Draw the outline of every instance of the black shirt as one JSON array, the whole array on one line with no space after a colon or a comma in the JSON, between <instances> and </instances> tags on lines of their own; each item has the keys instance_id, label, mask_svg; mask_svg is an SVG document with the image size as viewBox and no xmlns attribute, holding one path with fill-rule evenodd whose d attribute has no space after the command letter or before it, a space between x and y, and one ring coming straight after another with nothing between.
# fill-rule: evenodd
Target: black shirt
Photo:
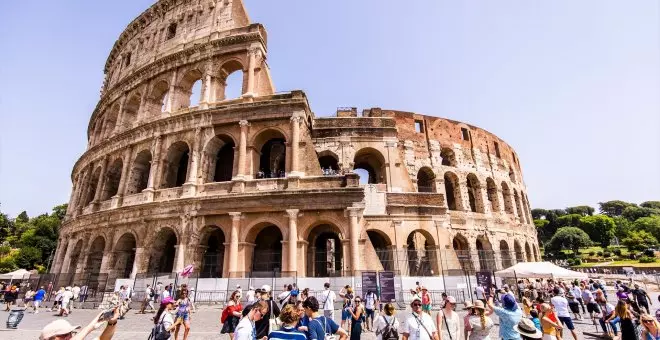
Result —
<instances>
[{"instance_id":1,"label":"black shirt","mask_svg":"<svg viewBox=\"0 0 660 340\"><path fill-rule=\"evenodd\" d=\"M268 335L269 331L269 320L271 317L271 305L274 317L279 317L280 313L280 309L277 303L270 299L265 301L268 306L268 313L264 314L261 320L255 322L256 333L257 339L261 338ZM252 308L257 302L254 303L254 304L246 308L242 311L242 315L246 316Z\"/></svg>"},{"instance_id":2,"label":"black shirt","mask_svg":"<svg viewBox=\"0 0 660 340\"><path fill-rule=\"evenodd\" d=\"M638 304L648 304L648 302L646 298L646 293L643 289L639 288L635 288L637 289L633 289L631 292L635 298Z\"/></svg>"}]
</instances>

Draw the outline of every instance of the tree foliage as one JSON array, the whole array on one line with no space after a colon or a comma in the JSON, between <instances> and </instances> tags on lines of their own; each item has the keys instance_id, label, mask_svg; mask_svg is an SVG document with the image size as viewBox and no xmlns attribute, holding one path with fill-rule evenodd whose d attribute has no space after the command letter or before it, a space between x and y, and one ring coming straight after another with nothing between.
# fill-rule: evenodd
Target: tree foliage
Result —
<instances>
[{"instance_id":1,"label":"tree foliage","mask_svg":"<svg viewBox=\"0 0 660 340\"><path fill-rule=\"evenodd\" d=\"M583 217L583 215L577 214L569 214L557 218L556 223L559 228L564 227L579 227L581 218Z\"/></svg>"},{"instance_id":2,"label":"tree foliage","mask_svg":"<svg viewBox=\"0 0 660 340\"><path fill-rule=\"evenodd\" d=\"M655 209L660 211L660 201L647 201L642 203L641 202L640 206L646 208Z\"/></svg>"},{"instance_id":3,"label":"tree foliage","mask_svg":"<svg viewBox=\"0 0 660 340\"><path fill-rule=\"evenodd\" d=\"M599 209L601 213L611 217L621 216L626 207L636 206L636 204L622 201L620 200L612 200L614 201L599 202Z\"/></svg>"},{"instance_id":4,"label":"tree foliage","mask_svg":"<svg viewBox=\"0 0 660 340\"><path fill-rule=\"evenodd\" d=\"M579 223L581 229L588 234L591 240L599 244L603 247L609 246L611 240L615 235L616 224L611 217L603 215L596 215L594 216L586 216L582 218Z\"/></svg>"},{"instance_id":5,"label":"tree foliage","mask_svg":"<svg viewBox=\"0 0 660 340\"><path fill-rule=\"evenodd\" d=\"M595 210L593 207L585 205L580 205L582 206L569 207L565 209L568 215L569 214L575 214L583 216L592 216Z\"/></svg>"},{"instance_id":6,"label":"tree foliage","mask_svg":"<svg viewBox=\"0 0 660 340\"><path fill-rule=\"evenodd\" d=\"M628 237L622 240L622 243L630 249L639 251L647 249L651 247L657 246L658 242L656 238L652 235L646 231L642 230L638 231L631 231Z\"/></svg>"},{"instance_id":7,"label":"tree foliage","mask_svg":"<svg viewBox=\"0 0 660 340\"><path fill-rule=\"evenodd\" d=\"M583 247L590 246L592 243L588 235L582 230L578 228L574 227L564 227L558 229L551 239L548 244L548 248L552 250L571 249L577 256L579 248Z\"/></svg>"},{"instance_id":8,"label":"tree foliage","mask_svg":"<svg viewBox=\"0 0 660 340\"><path fill-rule=\"evenodd\" d=\"M638 230L645 231L653 235L656 239L660 239L660 215L654 215L652 216L639 218L634 222L632 224L634 230Z\"/></svg>"}]
</instances>

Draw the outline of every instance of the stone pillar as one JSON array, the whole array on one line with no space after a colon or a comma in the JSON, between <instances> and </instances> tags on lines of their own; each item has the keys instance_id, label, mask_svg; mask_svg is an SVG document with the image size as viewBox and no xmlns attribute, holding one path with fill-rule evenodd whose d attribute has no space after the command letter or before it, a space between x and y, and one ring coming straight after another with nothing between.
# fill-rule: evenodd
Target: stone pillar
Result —
<instances>
[{"instance_id":1,"label":"stone pillar","mask_svg":"<svg viewBox=\"0 0 660 340\"><path fill-rule=\"evenodd\" d=\"M142 90L142 95L140 99L140 106L138 109L137 116L136 120L138 125L144 120L145 120L144 114L149 111L145 111L148 101L148 88L146 88Z\"/></svg>"},{"instance_id":2,"label":"stone pillar","mask_svg":"<svg viewBox=\"0 0 660 340\"><path fill-rule=\"evenodd\" d=\"M97 203L100 201L101 194L106 180L106 174L107 168L108 158L109 157L105 156L102 161L101 165L101 169L94 198L92 202Z\"/></svg>"},{"instance_id":3,"label":"stone pillar","mask_svg":"<svg viewBox=\"0 0 660 340\"><path fill-rule=\"evenodd\" d=\"M240 128L239 147L238 161L237 178L244 178L246 174L247 149L247 135L249 124L250 123L246 120L239 121Z\"/></svg>"},{"instance_id":4,"label":"stone pillar","mask_svg":"<svg viewBox=\"0 0 660 340\"><path fill-rule=\"evenodd\" d=\"M100 273L104 273L107 274L110 270L114 269L111 267L114 261L112 260L117 257L117 252L108 251L104 251L104 252L101 263L100 269Z\"/></svg>"},{"instance_id":5,"label":"stone pillar","mask_svg":"<svg viewBox=\"0 0 660 340\"><path fill-rule=\"evenodd\" d=\"M359 219L359 215L362 209L358 207L348 207L347 210L349 218L349 234L350 242L351 272L355 275L360 269L359 262L359 240L360 230Z\"/></svg>"},{"instance_id":6,"label":"stone pillar","mask_svg":"<svg viewBox=\"0 0 660 340\"><path fill-rule=\"evenodd\" d=\"M211 101L212 84L212 77L210 69L209 70L210 66L207 66L207 70L205 75L204 78L203 86L203 90L201 95L200 104L199 104L201 109L207 109L208 105Z\"/></svg>"},{"instance_id":7,"label":"stone pillar","mask_svg":"<svg viewBox=\"0 0 660 340\"><path fill-rule=\"evenodd\" d=\"M392 174L390 173L392 172L390 155L397 155L397 141L388 141L385 145L388 150L387 154L383 156L387 157L386 162L384 165L385 168L384 179L387 184L387 192L392 191L393 183L391 183Z\"/></svg>"},{"instance_id":8,"label":"stone pillar","mask_svg":"<svg viewBox=\"0 0 660 340\"><path fill-rule=\"evenodd\" d=\"M174 70L172 74L167 95L167 101L166 105L165 112L170 113L173 111L174 107L175 104L174 99L176 95L176 86L177 74L177 70Z\"/></svg>"},{"instance_id":9,"label":"stone pillar","mask_svg":"<svg viewBox=\"0 0 660 340\"><path fill-rule=\"evenodd\" d=\"M175 254L175 261L173 269L173 272L176 273L182 272L185 266L185 260L186 244L182 243L181 243L175 246L176 251Z\"/></svg>"},{"instance_id":10,"label":"stone pillar","mask_svg":"<svg viewBox=\"0 0 660 340\"><path fill-rule=\"evenodd\" d=\"M63 255L65 255L68 250L68 245L69 241L67 237L62 237L58 243L58 246L54 256L54 264L49 272L54 273L59 273L61 269L63 260Z\"/></svg>"},{"instance_id":11,"label":"stone pillar","mask_svg":"<svg viewBox=\"0 0 660 340\"><path fill-rule=\"evenodd\" d=\"M247 87L246 92L241 96L244 98L252 98L255 96L254 91L256 59L260 52L260 48L251 48L248 50L249 58L248 66Z\"/></svg>"},{"instance_id":12,"label":"stone pillar","mask_svg":"<svg viewBox=\"0 0 660 340\"><path fill-rule=\"evenodd\" d=\"M196 188L198 176L198 172L199 164L201 160L201 153L200 149L202 132L201 134L201 128L196 128L195 132L195 136L191 152L190 166L189 168L187 182L183 186L183 197L190 197L195 196L196 192Z\"/></svg>"},{"instance_id":13,"label":"stone pillar","mask_svg":"<svg viewBox=\"0 0 660 340\"><path fill-rule=\"evenodd\" d=\"M304 176L304 172L299 171L300 167L299 162L300 153L299 149L300 139L300 123L304 116L304 112L296 112L291 118L292 127L291 150L291 167L289 176L294 177L300 177Z\"/></svg>"},{"instance_id":14,"label":"stone pillar","mask_svg":"<svg viewBox=\"0 0 660 340\"><path fill-rule=\"evenodd\" d=\"M297 272L297 246L298 242L297 223L298 216L299 210L297 209L286 209L289 219L289 223L288 254L288 270L289 274Z\"/></svg>"},{"instance_id":15,"label":"stone pillar","mask_svg":"<svg viewBox=\"0 0 660 340\"><path fill-rule=\"evenodd\" d=\"M147 188L142 191L146 193L146 202L152 202L154 198L154 193L156 186L160 183L155 179L157 179L161 162L160 159L162 140L162 136L156 136L153 143L152 150L152 158Z\"/></svg>"},{"instance_id":16,"label":"stone pillar","mask_svg":"<svg viewBox=\"0 0 660 340\"><path fill-rule=\"evenodd\" d=\"M147 255L145 249L142 247L137 247L139 248L135 248L135 256L132 270L130 276L131 279L135 279L136 275L139 273L145 272L146 268L146 262L145 256Z\"/></svg>"},{"instance_id":17,"label":"stone pillar","mask_svg":"<svg viewBox=\"0 0 660 340\"><path fill-rule=\"evenodd\" d=\"M70 270L69 269L71 258L71 254L75 246L74 239L70 238L72 239L69 239L68 244L62 264L59 271L61 273L66 273Z\"/></svg>"},{"instance_id":18,"label":"stone pillar","mask_svg":"<svg viewBox=\"0 0 660 340\"><path fill-rule=\"evenodd\" d=\"M232 220L229 249L229 258L228 262L229 266L229 277L235 277L238 270L238 261L239 241L239 237L241 218L241 212L230 212L229 214Z\"/></svg>"},{"instance_id":19,"label":"stone pillar","mask_svg":"<svg viewBox=\"0 0 660 340\"><path fill-rule=\"evenodd\" d=\"M115 134L119 132L123 129L124 109L126 101L127 101L128 97L125 93L120 100L119 107L119 111L116 120L116 122L114 130L111 134Z\"/></svg>"},{"instance_id":20,"label":"stone pillar","mask_svg":"<svg viewBox=\"0 0 660 340\"><path fill-rule=\"evenodd\" d=\"M129 175L129 167L131 163L132 147L133 146L129 146L124 152L123 158L122 171L119 183L117 194L112 199L112 208L119 208L122 204L122 199L125 193L126 188L128 180Z\"/></svg>"}]
</instances>

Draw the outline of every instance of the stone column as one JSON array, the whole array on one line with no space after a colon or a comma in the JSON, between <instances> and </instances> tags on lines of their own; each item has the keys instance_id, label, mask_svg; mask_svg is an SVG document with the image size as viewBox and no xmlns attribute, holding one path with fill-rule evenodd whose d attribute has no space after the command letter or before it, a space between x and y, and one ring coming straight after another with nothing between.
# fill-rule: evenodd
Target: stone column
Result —
<instances>
[{"instance_id":1,"label":"stone column","mask_svg":"<svg viewBox=\"0 0 660 340\"><path fill-rule=\"evenodd\" d=\"M203 84L203 89L201 94L200 103L200 109L207 109L208 105L211 101L211 94L213 90L213 84L212 71L213 67L212 62L208 62L206 67Z\"/></svg>"},{"instance_id":2,"label":"stone column","mask_svg":"<svg viewBox=\"0 0 660 340\"><path fill-rule=\"evenodd\" d=\"M112 266L113 260L117 256L117 252L108 251L104 251L104 252L101 263L100 269L100 273L104 273L105 274L110 273L108 272L114 268L110 267Z\"/></svg>"},{"instance_id":3,"label":"stone column","mask_svg":"<svg viewBox=\"0 0 660 340\"><path fill-rule=\"evenodd\" d=\"M145 118L144 116L146 107L148 102L148 88L144 88L142 91L142 95L140 99L140 107L138 108L137 117L137 124L139 125Z\"/></svg>"},{"instance_id":4,"label":"stone column","mask_svg":"<svg viewBox=\"0 0 660 340\"><path fill-rule=\"evenodd\" d=\"M135 248L135 256L132 270L130 276L131 279L135 279L136 275L139 273L145 272L146 270L146 261L147 263L145 256L147 255L145 249L142 247L137 247L139 248Z\"/></svg>"},{"instance_id":5,"label":"stone column","mask_svg":"<svg viewBox=\"0 0 660 340\"><path fill-rule=\"evenodd\" d=\"M392 172L390 155L397 155L397 141L388 141L385 145L387 149L390 149L384 157L387 157L386 162L384 165L385 168L384 179L387 184L387 192L392 191L393 183L391 183L392 174L390 173Z\"/></svg>"},{"instance_id":6,"label":"stone column","mask_svg":"<svg viewBox=\"0 0 660 340\"><path fill-rule=\"evenodd\" d=\"M299 158L300 150L299 152L300 136L300 122L304 116L304 112L296 112L291 118L292 127L291 150L291 167L289 176L294 177L300 177L304 176L304 172L299 171L300 168L299 163Z\"/></svg>"},{"instance_id":7,"label":"stone column","mask_svg":"<svg viewBox=\"0 0 660 340\"><path fill-rule=\"evenodd\" d=\"M289 223L288 254L288 270L289 274L297 271L297 247L298 241L297 222L299 210L297 209L286 209L289 219Z\"/></svg>"},{"instance_id":8,"label":"stone column","mask_svg":"<svg viewBox=\"0 0 660 340\"><path fill-rule=\"evenodd\" d=\"M101 169L94 198L92 202L97 203L100 201L101 194L106 180L106 174L107 168L108 158L109 157L105 156L102 161L101 165Z\"/></svg>"},{"instance_id":9,"label":"stone column","mask_svg":"<svg viewBox=\"0 0 660 340\"><path fill-rule=\"evenodd\" d=\"M162 140L162 136L156 136L153 143L152 150L152 158L147 188L143 191L146 195L146 202L152 202L154 198L154 192L156 187L160 182L155 180L157 180L158 175L161 162L160 159Z\"/></svg>"},{"instance_id":10,"label":"stone column","mask_svg":"<svg viewBox=\"0 0 660 340\"><path fill-rule=\"evenodd\" d=\"M235 277L238 270L238 263L239 241L239 237L241 218L241 212L230 212L229 214L232 220L229 249L229 277Z\"/></svg>"},{"instance_id":11,"label":"stone column","mask_svg":"<svg viewBox=\"0 0 660 340\"><path fill-rule=\"evenodd\" d=\"M349 218L349 234L350 240L351 272L355 275L358 270L360 270L359 262L359 241L360 229L359 220L359 215L362 209L358 207L348 207L347 210Z\"/></svg>"},{"instance_id":12,"label":"stone column","mask_svg":"<svg viewBox=\"0 0 660 340\"><path fill-rule=\"evenodd\" d=\"M71 254L75 246L74 239L72 238L68 240L68 244L63 261L62 265L59 272L62 273L66 273L70 270L69 269L71 258Z\"/></svg>"},{"instance_id":13,"label":"stone column","mask_svg":"<svg viewBox=\"0 0 660 340\"><path fill-rule=\"evenodd\" d=\"M256 61L257 57L261 52L259 48L250 48L248 51L249 57L248 68L247 91L241 96L244 98L252 98L255 96L254 91L255 75Z\"/></svg>"},{"instance_id":14,"label":"stone column","mask_svg":"<svg viewBox=\"0 0 660 340\"><path fill-rule=\"evenodd\" d=\"M173 271L174 273L178 273L182 271L184 269L185 265L185 260L186 244L182 243L175 245L176 252L175 250L175 262L173 267Z\"/></svg>"},{"instance_id":15,"label":"stone column","mask_svg":"<svg viewBox=\"0 0 660 340\"><path fill-rule=\"evenodd\" d=\"M247 149L247 135L249 124L248 120L242 120L238 122L240 126L239 149L238 161L237 178L244 178L246 174Z\"/></svg>"},{"instance_id":16,"label":"stone column","mask_svg":"<svg viewBox=\"0 0 660 340\"><path fill-rule=\"evenodd\" d=\"M63 256L68 250L68 237L62 237L58 243L58 246L54 256L54 264L49 272L54 273L59 273L61 269L63 260Z\"/></svg>"},{"instance_id":17,"label":"stone column","mask_svg":"<svg viewBox=\"0 0 660 340\"><path fill-rule=\"evenodd\" d=\"M172 74L167 95L167 101L165 110L167 113L171 113L173 111L175 103L174 99L176 95L176 86L177 74L177 70L174 70Z\"/></svg>"},{"instance_id":18,"label":"stone column","mask_svg":"<svg viewBox=\"0 0 660 340\"><path fill-rule=\"evenodd\" d=\"M123 129L124 110L125 104L126 102L128 97L124 94L120 100L119 107L119 111L116 120L116 122L114 130L111 134L115 134L119 132Z\"/></svg>"},{"instance_id":19,"label":"stone column","mask_svg":"<svg viewBox=\"0 0 660 340\"><path fill-rule=\"evenodd\" d=\"M183 186L183 197L191 197L196 195L196 189L198 176L198 172L199 164L201 160L201 153L200 149L202 132L201 128L197 127L195 131L195 137L193 143L191 152L190 165L189 170L187 175L188 177L186 182Z\"/></svg>"},{"instance_id":20,"label":"stone column","mask_svg":"<svg viewBox=\"0 0 660 340\"><path fill-rule=\"evenodd\" d=\"M123 197L124 196L128 180L129 175L129 167L131 163L132 147L133 146L129 146L124 152L123 158L122 171L119 183L118 188L117 194L112 198L112 208L117 208L121 206Z\"/></svg>"}]
</instances>

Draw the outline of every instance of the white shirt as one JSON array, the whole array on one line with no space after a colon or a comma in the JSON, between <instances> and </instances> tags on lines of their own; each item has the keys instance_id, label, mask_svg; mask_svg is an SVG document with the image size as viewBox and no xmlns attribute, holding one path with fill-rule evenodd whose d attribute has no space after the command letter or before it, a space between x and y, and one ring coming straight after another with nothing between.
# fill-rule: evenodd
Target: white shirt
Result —
<instances>
[{"instance_id":1,"label":"white shirt","mask_svg":"<svg viewBox=\"0 0 660 340\"><path fill-rule=\"evenodd\" d=\"M336 299L336 295L333 291L329 290L326 290L323 295L323 310L334 310L334 304Z\"/></svg>"},{"instance_id":2,"label":"white shirt","mask_svg":"<svg viewBox=\"0 0 660 340\"><path fill-rule=\"evenodd\" d=\"M440 322L442 333L442 339L450 339L450 333L451 335L451 339L459 339L461 334L460 330L462 329L461 325L462 325L461 319L457 313L452 311L449 315L445 314L444 310L440 310ZM442 315L446 315L443 321Z\"/></svg>"},{"instance_id":3,"label":"white shirt","mask_svg":"<svg viewBox=\"0 0 660 340\"><path fill-rule=\"evenodd\" d=\"M253 290L249 290L246 294L246 296L247 302L251 303L255 302L255 291Z\"/></svg>"},{"instance_id":4,"label":"white shirt","mask_svg":"<svg viewBox=\"0 0 660 340\"><path fill-rule=\"evenodd\" d=\"M581 298L581 289L577 286L575 286L571 288L571 292L574 297L577 298Z\"/></svg>"},{"instance_id":5,"label":"white shirt","mask_svg":"<svg viewBox=\"0 0 660 340\"><path fill-rule=\"evenodd\" d=\"M408 340L431 340L429 332L432 337L437 331L436 327L430 315L421 312L421 316L410 315L402 325L400 333L408 334Z\"/></svg>"},{"instance_id":6,"label":"white shirt","mask_svg":"<svg viewBox=\"0 0 660 340\"><path fill-rule=\"evenodd\" d=\"M252 338L254 327L255 327L252 321L246 316L241 319L236 328L234 334L234 340L253 340L253 336Z\"/></svg>"},{"instance_id":7,"label":"white shirt","mask_svg":"<svg viewBox=\"0 0 660 340\"><path fill-rule=\"evenodd\" d=\"M568 303L567 299L562 296L556 296L552 297L550 302L554 307L556 311L558 317L570 317L570 315L568 307Z\"/></svg>"},{"instance_id":8,"label":"white shirt","mask_svg":"<svg viewBox=\"0 0 660 340\"><path fill-rule=\"evenodd\" d=\"M486 299L485 298L485 291L483 287L482 286L478 286L477 288L476 286L476 295L477 299L482 300Z\"/></svg>"},{"instance_id":9,"label":"white shirt","mask_svg":"<svg viewBox=\"0 0 660 340\"><path fill-rule=\"evenodd\" d=\"M165 328L166 329L170 327L171 327L174 322L174 319L171 313L167 311L163 311L162 315L161 316L161 322Z\"/></svg>"},{"instance_id":10,"label":"white shirt","mask_svg":"<svg viewBox=\"0 0 660 340\"><path fill-rule=\"evenodd\" d=\"M161 300L165 300L163 299L170 297L170 294L168 290L163 290L161 294Z\"/></svg>"},{"instance_id":11,"label":"white shirt","mask_svg":"<svg viewBox=\"0 0 660 340\"><path fill-rule=\"evenodd\" d=\"M582 294L581 295L585 303L588 303L593 302L593 295L591 291L585 288L582 292Z\"/></svg>"},{"instance_id":12,"label":"white shirt","mask_svg":"<svg viewBox=\"0 0 660 340\"><path fill-rule=\"evenodd\" d=\"M76 286L75 285L72 289L73 297L76 298L79 296L81 289L80 287Z\"/></svg>"},{"instance_id":13,"label":"white shirt","mask_svg":"<svg viewBox=\"0 0 660 340\"><path fill-rule=\"evenodd\" d=\"M375 309L376 295L376 294L372 292L373 293L368 293L365 297L365 308L368 309L372 310Z\"/></svg>"},{"instance_id":14,"label":"white shirt","mask_svg":"<svg viewBox=\"0 0 660 340\"><path fill-rule=\"evenodd\" d=\"M387 326L391 324L391 328L398 330L400 325L398 319L392 316L381 316L376 317L373 323L373 328L375 331L377 340L382 340L382 333ZM392 323L392 319L395 321Z\"/></svg>"},{"instance_id":15,"label":"white shirt","mask_svg":"<svg viewBox=\"0 0 660 340\"><path fill-rule=\"evenodd\" d=\"M284 291L278 295L278 302L282 301L280 302L283 304L284 304L288 302L290 298L291 291Z\"/></svg>"},{"instance_id":16,"label":"white shirt","mask_svg":"<svg viewBox=\"0 0 660 340\"><path fill-rule=\"evenodd\" d=\"M62 302L66 304L67 303L73 298L73 293L70 291L65 291L62 295Z\"/></svg>"}]
</instances>

